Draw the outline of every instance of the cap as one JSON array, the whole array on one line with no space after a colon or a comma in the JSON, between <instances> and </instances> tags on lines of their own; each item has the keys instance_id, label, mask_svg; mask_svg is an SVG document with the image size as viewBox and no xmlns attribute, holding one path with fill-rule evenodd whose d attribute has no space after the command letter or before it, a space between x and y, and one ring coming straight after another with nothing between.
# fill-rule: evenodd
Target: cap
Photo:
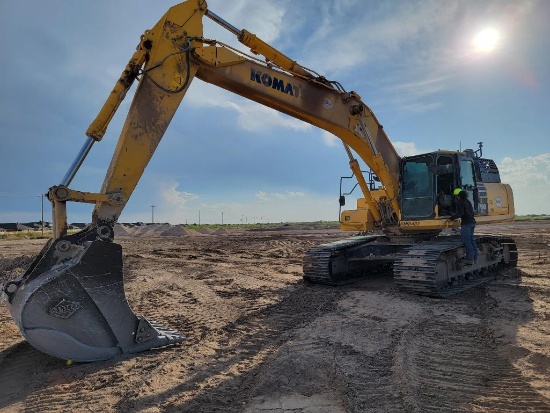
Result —
<instances>
[{"instance_id":1,"label":"cap","mask_svg":"<svg viewBox=\"0 0 550 413\"><path fill-rule=\"evenodd\" d=\"M453 191L453 195L460 195L458 194L463 191L462 190L461 188L457 188Z\"/></svg>"}]
</instances>

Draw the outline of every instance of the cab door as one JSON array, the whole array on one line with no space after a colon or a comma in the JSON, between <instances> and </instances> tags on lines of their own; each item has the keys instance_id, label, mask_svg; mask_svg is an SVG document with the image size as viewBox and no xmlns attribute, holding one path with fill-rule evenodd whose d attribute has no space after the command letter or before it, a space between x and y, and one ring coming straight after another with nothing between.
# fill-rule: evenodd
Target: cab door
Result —
<instances>
[{"instance_id":1,"label":"cab door","mask_svg":"<svg viewBox=\"0 0 550 413\"><path fill-rule=\"evenodd\" d=\"M460 158L460 178L459 180L460 188L468 193L468 198L472 204L475 213L479 213L479 196L476 181L474 162L470 157L464 156Z\"/></svg>"},{"instance_id":2,"label":"cab door","mask_svg":"<svg viewBox=\"0 0 550 413\"><path fill-rule=\"evenodd\" d=\"M432 171L431 165L433 165L433 154L426 154L403 158L401 165L401 185L400 192L401 198L400 202L402 219L412 219L416 220L421 219L429 219L434 217L434 175Z\"/></svg>"}]
</instances>

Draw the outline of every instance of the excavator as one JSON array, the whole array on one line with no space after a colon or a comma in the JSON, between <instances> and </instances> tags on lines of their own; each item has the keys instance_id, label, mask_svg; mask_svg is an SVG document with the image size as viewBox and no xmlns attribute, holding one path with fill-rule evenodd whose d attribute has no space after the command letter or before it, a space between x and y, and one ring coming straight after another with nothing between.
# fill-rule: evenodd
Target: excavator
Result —
<instances>
[{"instance_id":1,"label":"excavator","mask_svg":"<svg viewBox=\"0 0 550 413\"><path fill-rule=\"evenodd\" d=\"M517 265L516 243L508 237L477 235L478 259L474 265L463 266L464 247L460 237L451 233L459 224L449 221L453 206L452 191L457 188L466 191L475 209L478 224L513 221L514 205L511 186L501 183L498 169L492 160L482 157L482 143L477 150L455 151L443 150L400 158L373 112L356 93L297 63L247 30L237 28L211 11L204 0L188 0L169 9L153 28L144 32L136 49L98 114L86 131L87 139L60 184L50 187L47 195L52 205L53 235L26 271L3 285L9 311L25 339L38 350L61 359L83 362L106 360L121 354L131 354L184 341L180 334L133 312L124 293L122 247L114 241L114 226L195 77L332 133L341 140L349 158L349 166L362 192L355 209L340 211L340 229L357 232L351 238L310 248L303 260L304 280L337 286L380 271L392 271L397 287L405 292L442 298L477 284L497 267ZM95 142L101 141L114 114L136 79L138 84L103 184L99 193L76 191L69 185ZM76 233L68 234L67 201L94 204L90 225ZM221 42L203 37L203 20L206 16L236 36L251 52L245 53ZM361 169L357 156L370 168L367 179ZM340 207L345 205L345 195L340 195Z\"/></svg>"}]
</instances>

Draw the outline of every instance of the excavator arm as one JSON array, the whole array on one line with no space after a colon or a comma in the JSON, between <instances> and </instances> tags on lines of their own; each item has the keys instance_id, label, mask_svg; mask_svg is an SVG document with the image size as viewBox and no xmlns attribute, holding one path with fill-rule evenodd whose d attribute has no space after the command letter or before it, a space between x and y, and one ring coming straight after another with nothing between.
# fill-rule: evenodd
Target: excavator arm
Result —
<instances>
[{"instance_id":1,"label":"excavator arm","mask_svg":"<svg viewBox=\"0 0 550 413\"><path fill-rule=\"evenodd\" d=\"M180 335L133 313L126 300L123 283L121 247L113 242L113 228L170 123L194 77L230 91L330 132L341 139L350 159L350 166L358 178L369 212L370 223L379 223L399 213L397 198L400 159L374 114L355 92L346 92L337 82L331 82L311 70L303 67L246 30L239 30L210 11L204 0L190 0L169 9L154 27L143 34L136 50L98 115L86 132L87 140L62 182L49 190L48 197L52 203L54 231L53 237L25 273L5 285L9 309L22 333L32 345L44 352L60 358L84 361L107 359L122 353L133 353L183 340ZM79 192L68 187L94 143L101 140L122 100L136 79L139 83L102 186L99 193ZM209 17L236 35L257 56L249 56L217 41L203 38L203 16ZM67 202L95 203L91 225L77 234L67 235ZM351 150L355 151L379 178L386 196L372 196Z\"/></svg>"}]
</instances>

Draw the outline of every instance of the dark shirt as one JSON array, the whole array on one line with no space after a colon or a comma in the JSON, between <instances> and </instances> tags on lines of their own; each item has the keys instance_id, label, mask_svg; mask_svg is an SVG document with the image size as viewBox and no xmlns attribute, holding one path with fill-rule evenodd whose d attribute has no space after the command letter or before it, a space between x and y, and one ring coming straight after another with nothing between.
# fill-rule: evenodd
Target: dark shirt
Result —
<instances>
[{"instance_id":1,"label":"dark shirt","mask_svg":"<svg viewBox=\"0 0 550 413\"><path fill-rule=\"evenodd\" d=\"M459 198L457 200L457 212L450 217L451 220L454 220L460 218L462 224L471 224L476 222L474 218L474 213L473 208L471 203L468 199L464 200Z\"/></svg>"}]
</instances>

